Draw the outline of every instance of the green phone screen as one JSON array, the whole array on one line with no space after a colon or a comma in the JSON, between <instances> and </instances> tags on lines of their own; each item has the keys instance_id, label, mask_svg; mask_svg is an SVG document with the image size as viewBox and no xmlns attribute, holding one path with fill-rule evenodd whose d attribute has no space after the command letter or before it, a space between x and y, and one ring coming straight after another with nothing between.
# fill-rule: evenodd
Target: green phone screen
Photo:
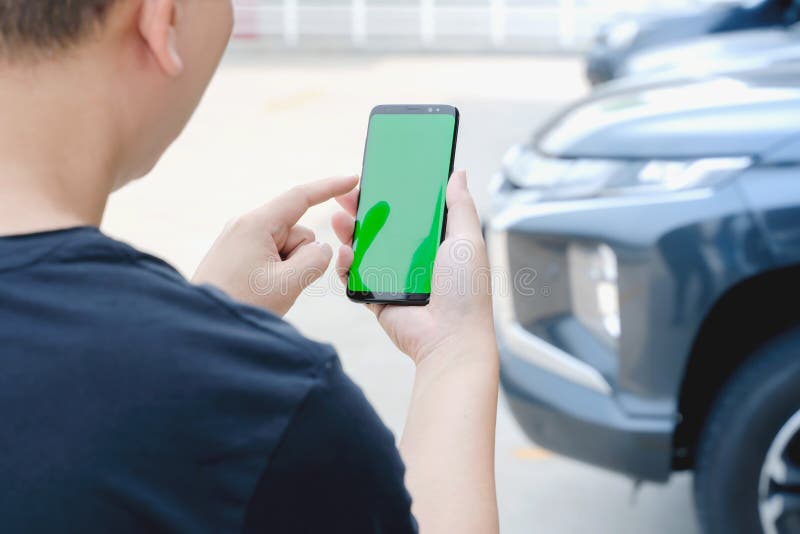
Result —
<instances>
[{"instance_id":1,"label":"green phone screen","mask_svg":"<svg viewBox=\"0 0 800 534\"><path fill-rule=\"evenodd\" d=\"M353 292L404 294L429 294L431 290L433 267L441 237L445 213L445 194L453 156L456 119L452 114L374 114L370 121L353 246L354 256L348 287Z\"/></svg>"}]
</instances>

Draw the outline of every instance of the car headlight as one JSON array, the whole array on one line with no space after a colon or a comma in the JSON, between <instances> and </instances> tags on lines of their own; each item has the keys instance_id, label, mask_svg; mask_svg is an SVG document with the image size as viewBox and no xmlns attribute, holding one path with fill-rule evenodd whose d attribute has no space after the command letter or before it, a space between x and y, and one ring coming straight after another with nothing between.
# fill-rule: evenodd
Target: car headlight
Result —
<instances>
[{"instance_id":1,"label":"car headlight","mask_svg":"<svg viewBox=\"0 0 800 534\"><path fill-rule=\"evenodd\" d=\"M634 20L626 20L613 25L608 30L605 39L606 44L611 48L618 49L627 47L631 45L639 34L641 30L640 24Z\"/></svg>"},{"instance_id":2,"label":"car headlight","mask_svg":"<svg viewBox=\"0 0 800 534\"><path fill-rule=\"evenodd\" d=\"M629 172L628 163L624 161L595 159L574 159L554 158L540 155L529 147L519 145L511 148L503 158L503 174L516 188L541 190L543 197L554 198L592 196L605 187L610 180L622 173Z\"/></svg>"},{"instance_id":3,"label":"car headlight","mask_svg":"<svg viewBox=\"0 0 800 534\"><path fill-rule=\"evenodd\" d=\"M615 184L610 184L609 194L618 193L622 194L629 193L637 194L675 191L703 187L711 187L735 175L752 164L752 160L746 156L737 158L708 158L683 161L655 160L641 164L632 181L621 181Z\"/></svg>"},{"instance_id":4,"label":"car headlight","mask_svg":"<svg viewBox=\"0 0 800 534\"><path fill-rule=\"evenodd\" d=\"M514 146L506 155L503 161L503 176L517 188L538 191L543 200L667 192L716 185L753 164L749 157L706 158L694 160L653 160L649 161L631 160L558 158L543 156L528 146Z\"/></svg>"}]
</instances>

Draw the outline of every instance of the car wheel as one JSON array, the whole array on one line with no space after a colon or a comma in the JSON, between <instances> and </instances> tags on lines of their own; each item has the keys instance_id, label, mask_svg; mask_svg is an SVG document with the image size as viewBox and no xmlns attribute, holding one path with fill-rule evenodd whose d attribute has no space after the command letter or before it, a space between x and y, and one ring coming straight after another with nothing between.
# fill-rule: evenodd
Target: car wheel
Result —
<instances>
[{"instance_id":1,"label":"car wheel","mask_svg":"<svg viewBox=\"0 0 800 534\"><path fill-rule=\"evenodd\" d=\"M695 500L701 525L707 534L800 534L800 330L795 330L771 341L755 352L727 383L713 405L698 445L695 466Z\"/></svg>"}]
</instances>

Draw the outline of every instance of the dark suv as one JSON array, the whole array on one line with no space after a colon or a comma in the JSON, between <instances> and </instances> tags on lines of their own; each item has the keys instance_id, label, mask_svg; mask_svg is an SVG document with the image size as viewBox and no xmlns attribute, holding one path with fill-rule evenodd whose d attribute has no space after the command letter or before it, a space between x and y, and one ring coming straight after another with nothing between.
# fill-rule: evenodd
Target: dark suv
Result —
<instances>
[{"instance_id":1,"label":"dark suv","mask_svg":"<svg viewBox=\"0 0 800 534\"><path fill-rule=\"evenodd\" d=\"M492 214L486 233L493 265L510 283L496 287L496 313L505 393L516 419L533 440L557 452L643 480L664 481L676 470L694 469L697 508L706 533L800 533L800 238L800 65L786 65L768 70L687 83L665 84L588 98L560 114L531 143L512 148L492 186Z\"/></svg>"},{"instance_id":2,"label":"dark suv","mask_svg":"<svg viewBox=\"0 0 800 534\"><path fill-rule=\"evenodd\" d=\"M717 2L704 6L698 6L680 11L648 13L621 18L601 27L587 58L587 76L593 86L622 76L626 61L633 55L652 48L668 46L707 35L748 29L790 25L798 20L800 13L800 3L796 0L739 0L726 2Z\"/></svg>"}]
</instances>

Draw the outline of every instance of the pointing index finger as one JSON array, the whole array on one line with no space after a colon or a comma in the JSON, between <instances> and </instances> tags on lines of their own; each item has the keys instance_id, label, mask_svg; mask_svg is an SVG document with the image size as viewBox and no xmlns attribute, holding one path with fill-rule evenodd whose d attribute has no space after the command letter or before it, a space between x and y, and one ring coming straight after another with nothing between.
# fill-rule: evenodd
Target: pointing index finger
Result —
<instances>
[{"instance_id":1,"label":"pointing index finger","mask_svg":"<svg viewBox=\"0 0 800 534\"><path fill-rule=\"evenodd\" d=\"M281 226L289 227L295 225L310 208L352 191L356 186L359 179L355 176L329 178L304 184L295 187L272 201L260 209L266 221L271 221Z\"/></svg>"}]
</instances>

